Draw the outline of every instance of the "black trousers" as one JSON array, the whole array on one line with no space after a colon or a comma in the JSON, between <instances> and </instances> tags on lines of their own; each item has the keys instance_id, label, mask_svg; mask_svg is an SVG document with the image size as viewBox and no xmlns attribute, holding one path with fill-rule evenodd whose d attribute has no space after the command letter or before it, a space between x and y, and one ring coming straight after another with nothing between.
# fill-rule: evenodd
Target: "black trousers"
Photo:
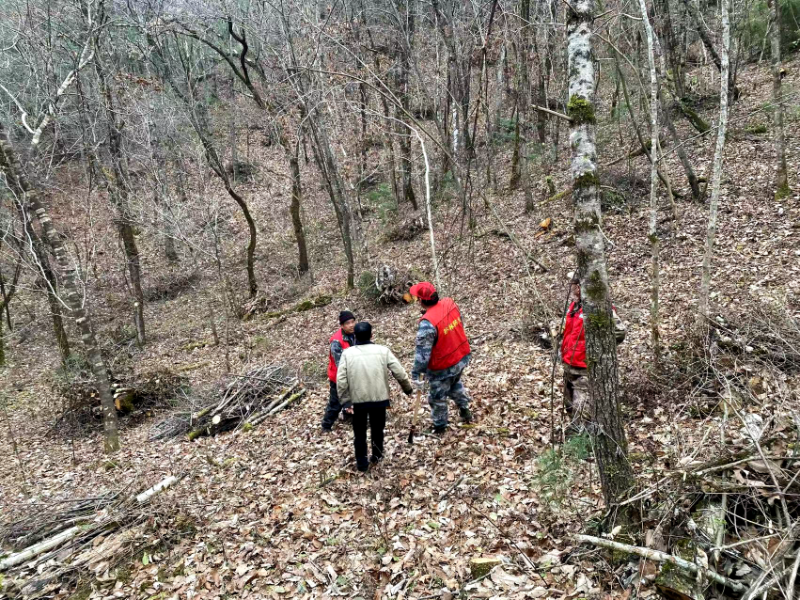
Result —
<instances>
[{"instance_id":1,"label":"black trousers","mask_svg":"<svg viewBox=\"0 0 800 600\"><path fill-rule=\"evenodd\" d=\"M322 427L325 429L331 429L342 411L342 408L338 394L337 386L335 382L329 381L330 387L330 392L329 399L322 422ZM349 420L349 415L343 415L343 419L345 422Z\"/></svg>"},{"instance_id":2,"label":"black trousers","mask_svg":"<svg viewBox=\"0 0 800 600\"><path fill-rule=\"evenodd\" d=\"M370 403L353 405L353 425L355 454L358 469L363 471L368 468L370 459L367 454L367 425L369 424L372 454L371 458L374 462L383 458L384 440L384 433L386 418L387 402L372 402Z\"/></svg>"}]
</instances>

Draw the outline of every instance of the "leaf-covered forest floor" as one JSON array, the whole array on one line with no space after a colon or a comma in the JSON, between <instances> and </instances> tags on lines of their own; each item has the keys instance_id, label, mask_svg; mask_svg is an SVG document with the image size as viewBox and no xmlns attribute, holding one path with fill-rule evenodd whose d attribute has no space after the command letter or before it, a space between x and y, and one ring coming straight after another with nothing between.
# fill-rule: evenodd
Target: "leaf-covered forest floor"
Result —
<instances>
[{"instance_id":1,"label":"leaf-covered forest floor","mask_svg":"<svg viewBox=\"0 0 800 600\"><path fill-rule=\"evenodd\" d=\"M365 477L354 472L351 431L340 423L326 436L318 430L328 393L325 381L326 347L339 310L347 308L373 323L376 341L389 345L409 368L418 313L416 306L380 308L353 291L343 296L344 268L334 217L309 165L306 180L305 216L314 279L296 280L287 266L295 261L288 210L288 182L276 179L244 185L260 227L258 274L263 291L277 309L324 293L334 296L331 305L277 319L258 316L246 322L227 317L208 248L170 272L154 247L143 242L143 265L150 286L196 269L201 277L174 299L149 302L146 311L149 340L143 351L124 341L108 347L114 369L140 374L167 367L189 377L194 395L213 394L229 363L233 375L259 364L285 363L298 371L312 391L302 402L250 430L195 440L147 441L152 426L163 414L122 430L123 449L111 458L101 455L100 431L69 440L52 429L62 403L52 389L59 363L48 333L39 296L23 294L16 309L32 315L25 337L9 348L10 366L1 374L5 405L0 428L0 502L3 524L69 498L92 497L105 490L146 489L168 474L189 473L179 485L156 498L139 547L124 568L81 578L78 597L185 598L458 597L537 598L628 597L604 555L579 548L570 538L604 511L591 452L579 438L551 452L551 419L561 426L560 368L556 370L555 412L550 405L551 353L534 342L537 323L560 318L568 274L574 268L569 197L546 203L542 172L534 171L538 210L525 216L521 191L505 191L511 151L505 146L494 159L501 190L487 188L487 197L528 252L551 269L529 275L520 251L504 236L478 194L473 201L477 224L473 233L461 222L458 202L442 203L434 213L444 284L461 306L474 351L466 382L474 398L475 425L452 428L442 439L422 434L412 446L406 443L412 403L397 393L387 424L386 459ZM627 191L627 201L606 211L604 225L615 306L629 328L619 359L631 460L640 485L645 488L691 455L708 460L720 453L720 430L731 448L741 442L740 423L723 424L719 412L698 411L692 383L680 380L681 346L692 323L706 229L707 209L686 197L678 200L679 222L670 222L667 200L661 191L662 329L667 375L653 375L649 330L648 163L641 157L602 171ZM771 97L768 69L748 66L740 76L741 99L734 105L726 151L713 300L720 315L769 298L800 315L800 150L799 61L787 65L787 148L792 196L779 204L772 199L774 164L770 114L762 109ZM108 340L127 318L121 257L106 216L96 207L99 272L90 278L101 340ZM385 222L374 211L367 232L372 264L390 264L431 274L427 236L390 244L382 239ZM744 408L766 416L798 411L798 375L789 373L779 380L771 373L760 401ZM713 154L713 135L694 139L686 147L698 175L706 175ZM499 555L508 562L486 579L470 585L470 558ZM615 124L601 123L599 135L607 164L622 153ZM242 256L243 225L232 208L227 215L229 256ZM677 190L687 190L678 159L671 152L665 166ZM552 174L559 191L568 185L565 147ZM71 228L80 245L90 236L77 217ZM244 292L241 261L230 266ZM703 115L713 124L717 114L710 99ZM539 235L539 221L551 217L551 231ZM212 345L211 318L215 319L220 345ZM656 593L646 586L637 592L641 598Z\"/></svg>"}]
</instances>

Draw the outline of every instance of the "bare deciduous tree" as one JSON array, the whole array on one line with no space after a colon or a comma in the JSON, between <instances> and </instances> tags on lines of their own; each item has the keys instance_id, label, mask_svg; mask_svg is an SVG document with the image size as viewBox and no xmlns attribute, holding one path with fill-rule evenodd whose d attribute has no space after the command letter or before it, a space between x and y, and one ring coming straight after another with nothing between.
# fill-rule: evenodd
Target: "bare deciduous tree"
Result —
<instances>
[{"instance_id":1,"label":"bare deciduous tree","mask_svg":"<svg viewBox=\"0 0 800 600\"><path fill-rule=\"evenodd\" d=\"M698 311L696 317L696 327L699 333L706 330L709 313L709 301L712 272L712 267L719 209L723 161L728 115L729 66L730 30L730 0L722 0L721 8L722 14L723 34L721 54L720 99L720 106L713 166L712 186L709 207L708 223L699 295Z\"/></svg>"},{"instance_id":2,"label":"bare deciduous tree","mask_svg":"<svg viewBox=\"0 0 800 600\"><path fill-rule=\"evenodd\" d=\"M620 410L615 334L601 222L601 213L598 190L597 155L595 136L596 120L594 98L595 75L592 44L592 25L594 17L594 3L590 0L579 0L572 3L567 22L569 73L569 93L568 114L572 120L571 142L572 150L571 172L575 210L574 231L579 273L583 282L582 291L587 357L593 418L590 427L595 440L595 451L606 503L615 504L633 485L632 471L627 457L627 443Z\"/></svg>"},{"instance_id":3,"label":"bare deciduous tree","mask_svg":"<svg viewBox=\"0 0 800 600\"><path fill-rule=\"evenodd\" d=\"M109 380L108 370L97 342L91 318L86 308L81 290L77 267L71 259L63 243L63 237L57 229L38 193L30 185L24 175L4 124L0 121L0 169L4 172L11 187L18 193L17 201L24 212L31 211L41 228L43 236L55 256L66 290L65 301L81 333L81 337L100 396L104 427L104 446L107 453L116 452L120 446L116 410Z\"/></svg>"},{"instance_id":4,"label":"bare deciduous tree","mask_svg":"<svg viewBox=\"0 0 800 600\"><path fill-rule=\"evenodd\" d=\"M775 186L776 186L775 199L781 200L787 197L790 193L786 155L786 147L784 125L784 105L782 89L781 36L781 13L780 0L768 0L770 11L769 25L770 31L772 81L773 85L774 123L775 150L778 164L777 168Z\"/></svg>"}]
</instances>

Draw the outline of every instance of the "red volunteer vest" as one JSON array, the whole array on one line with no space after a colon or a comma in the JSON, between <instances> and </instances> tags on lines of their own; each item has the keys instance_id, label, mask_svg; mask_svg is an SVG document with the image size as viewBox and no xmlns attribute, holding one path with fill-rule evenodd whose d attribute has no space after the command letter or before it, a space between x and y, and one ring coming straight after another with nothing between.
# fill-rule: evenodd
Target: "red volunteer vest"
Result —
<instances>
[{"instance_id":1,"label":"red volunteer vest","mask_svg":"<svg viewBox=\"0 0 800 600\"><path fill-rule=\"evenodd\" d=\"M561 352L563 362L575 367L582 368L587 368L586 361L586 349L584 329L582 316L583 314L582 307L573 314L574 302L571 303L565 319L565 327L562 341Z\"/></svg>"},{"instance_id":2,"label":"red volunteer vest","mask_svg":"<svg viewBox=\"0 0 800 600\"><path fill-rule=\"evenodd\" d=\"M332 335L329 341L329 363L327 372L329 381L336 383L338 368L335 362L331 351L330 350L330 343L337 341L341 344L343 350L349 348L350 344L343 338L343 333L341 329Z\"/></svg>"},{"instance_id":3,"label":"red volunteer vest","mask_svg":"<svg viewBox=\"0 0 800 600\"><path fill-rule=\"evenodd\" d=\"M453 366L470 353L471 349L463 326L459 309L451 298L444 298L434 306L427 310L421 320L427 320L437 328L437 340L433 348L428 367L431 371L443 370Z\"/></svg>"}]
</instances>

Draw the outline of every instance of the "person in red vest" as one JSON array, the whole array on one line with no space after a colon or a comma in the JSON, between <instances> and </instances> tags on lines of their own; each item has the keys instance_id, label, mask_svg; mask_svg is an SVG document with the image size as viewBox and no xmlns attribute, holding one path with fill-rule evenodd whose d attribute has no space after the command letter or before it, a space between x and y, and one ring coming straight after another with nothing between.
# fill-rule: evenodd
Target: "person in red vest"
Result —
<instances>
[{"instance_id":1,"label":"person in red vest","mask_svg":"<svg viewBox=\"0 0 800 600\"><path fill-rule=\"evenodd\" d=\"M418 298L423 309L416 338L415 362L412 372L412 380L416 389L421 390L423 385L422 375L429 381L429 403L431 407L434 433L440 434L446 431L448 424L448 398L452 399L459 408L460 416L465 423L472 422L472 414L469 407L471 398L461 380L464 369L469 363L471 350L464 328L459 308L451 298L439 298L435 287L430 282L421 282L411 287L409 292L412 297Z\"/></svg>"},{"instance_id":2,"label":"person in red vest","mask_svg":"<svg viewBox=\"0 0 800 600\"><path fill-rule=\"evenodd\" d=\"M355 345L354 333L356 322L354 314L349 311L342 311L339 315L339 322L341 326L331 337L329 341L329 361L327 373L330 386L329 399L322 422L322 431L330 432L342 409L337 388L337 372L340 359L344 350Z\"/></svg>"},{"instance_id":3,"label":"person in red vest","mask_svg":"<svg viewBox=\"0 0 800 600\"><path fill-rule=\"evenodd\" d=\"M571 429L580 431L592 418L586 357L586 346L583 322L584 318L581 299L581 279L576 275L570 280L570 303L565 318L560 348L560 354L563 365L564 379L564 403L567 410L572 416ZM617 345L624 340L626 331L623 322L612 307Z\"/></svg>"}]
</instances>

